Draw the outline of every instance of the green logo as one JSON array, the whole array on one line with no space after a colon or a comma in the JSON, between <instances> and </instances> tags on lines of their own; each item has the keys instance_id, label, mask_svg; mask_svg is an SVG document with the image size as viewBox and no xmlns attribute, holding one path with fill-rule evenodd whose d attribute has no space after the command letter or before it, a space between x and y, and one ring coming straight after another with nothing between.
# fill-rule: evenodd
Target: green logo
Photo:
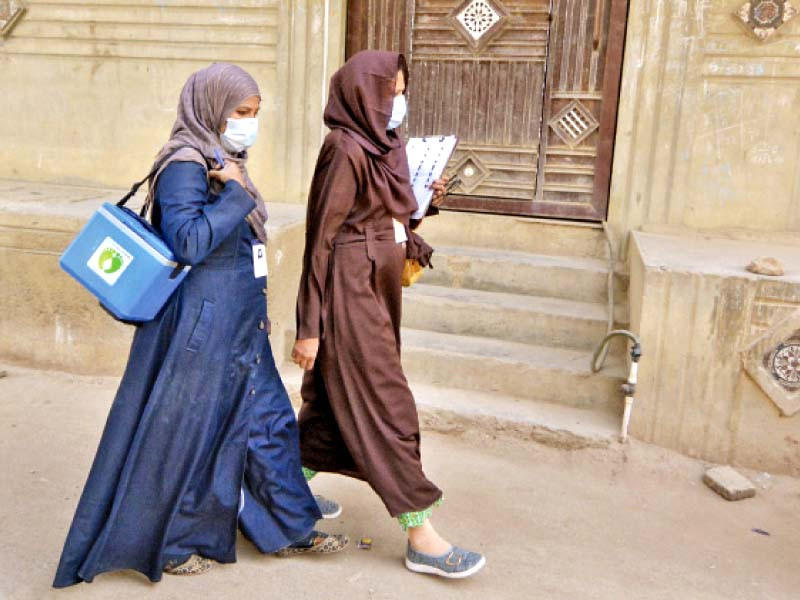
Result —
<instances>
[{"instance_id":1,"label":"green logo","mask_svg":"<svg viewBox=\"0 0 800 600\"><path fill-rule=\"evenodd\" d=\"M110 237L106 237L101 243L97 245L94 251L87 261L86 265L90 270L98 275L108 284L113 286L133 262L134 257Z\"/></svg>"},{"instance_id":2,"label":"green logo","mask_svg":"<svg viewBox=\"0 0 800 600\"><path fill-rule=\"evenodd\" d=\"M98 258L97 264L100 269L107 274L111 274L116 272L123 266L123 259L119 252L112 248L105 248L100 254Z\"/></svg>"}]
</instances>

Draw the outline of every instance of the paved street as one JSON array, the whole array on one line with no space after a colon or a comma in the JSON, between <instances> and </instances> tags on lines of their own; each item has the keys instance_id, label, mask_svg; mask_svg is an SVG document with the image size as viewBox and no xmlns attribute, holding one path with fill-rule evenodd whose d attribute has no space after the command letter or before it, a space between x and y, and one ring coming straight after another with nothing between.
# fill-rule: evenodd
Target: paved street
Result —
<instances>
[{"instance_id":1,"label":"paved street","mask_svg":"<svg viewBox=\"0 0 800 600\"><path fill-rule=\"evenodd\" d=\"M0 599L39 600L48 598L125 599L241 598L266 599L595 599L756 600L797 598L800 581L800 480L759 476L759 494L751 500L728 504L701 484L703 463L633 441L628 447L567 451L524 442L489 438L482 434L424 434L423 453L427 474L445 490L445 504L434 516L439 529L456 541L488 555L487 569L471 580L450 582L408 573L401 564L404 536L366 485L339 477L320 475L313 488L344 503L343 517L322 525L327 530L374 538L370 552L351 547L341 555L279 559L258 554L246 540L239 541L239 561L194 578L167 577L157 586L129 571L99 576L94 583L56 592L49 587L66 531L97 443L117 381L113 378L82 377L3 366L10 374L0 382Z\"/></svg>"}]
</instances>

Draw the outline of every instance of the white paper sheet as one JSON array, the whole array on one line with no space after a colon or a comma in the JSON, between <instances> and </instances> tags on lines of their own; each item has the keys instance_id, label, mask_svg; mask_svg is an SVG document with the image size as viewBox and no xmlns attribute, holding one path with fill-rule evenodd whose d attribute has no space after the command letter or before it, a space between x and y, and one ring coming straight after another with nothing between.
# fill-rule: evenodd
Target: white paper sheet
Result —
<instances>
[{"instance_id":1,"label":"white paper sheet","mask_svg":"<svg viewBox=\"0 0 800 600\"><path fill-rule=\"evenodd\" d=\"M457 136L432 136L417 138L410 138L406 147L413 190L419 207L417 211L412 215L412 219L420 219L424 217L428 210L434 191L428 188L432 183L441 177L457 143Z\"/></svg>"}]
</instances>

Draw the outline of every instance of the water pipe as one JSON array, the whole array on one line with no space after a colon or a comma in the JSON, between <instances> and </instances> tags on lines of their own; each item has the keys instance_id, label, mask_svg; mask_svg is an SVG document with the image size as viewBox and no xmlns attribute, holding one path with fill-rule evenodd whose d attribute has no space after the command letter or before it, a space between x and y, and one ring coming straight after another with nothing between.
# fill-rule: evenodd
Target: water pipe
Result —
<instances>
[{"instance_id":1,"label":"water pipe","mask_svg":"<svg viewBox=\"0 0 800 600\"><path fill-rule=\"evenodd\" d=\"M630 353L631 359L631 364L627 381L621 385L620 389L625 396L625 404L620 434L620 442L626 442L627 440L630 417L632 411L637 382L638 362L642 354L641 344L637 336L628 330L612 330L606 336L595 351L592 360L592 372L596 373L601 369L607 353L607 346L612 338L620 336L626 337L633 342Z\"/></svg>"},{"instance_id":2,"label":"water pipe","mask_svg":"<svg viewBox=\"0 0 800 600\"><path fill-rule=\"evenodd\" d=\"M595 351L593 355L591 366L592 372L596 373L602 368L608 353L608 346L611 339L620 336L626 337L633 342L630 353L631 359L631 364L627 380L620 388L625 396L625 404L619 439L623 443L627 441L630 418L633 406L636 388L638 369L638 362L642 354L641 343L635 334L627 330L614 330L614 272L616 263L611 235L605 220L602 224L608 246L609 265L607 281L608 315L607 334Z\"/></svg>"}]
</instances>

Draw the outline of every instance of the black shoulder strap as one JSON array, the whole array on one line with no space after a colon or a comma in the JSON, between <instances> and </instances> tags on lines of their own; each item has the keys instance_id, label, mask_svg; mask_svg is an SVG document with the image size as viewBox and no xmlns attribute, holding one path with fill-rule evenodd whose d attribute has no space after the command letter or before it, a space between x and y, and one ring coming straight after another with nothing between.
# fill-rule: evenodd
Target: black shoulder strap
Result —
<instances>
[{"instance_id":1,"label":"black shoulder strap","mask_svg":"<svg viewBox=\"0 0 800 600\"><path fill-rule=\"evenodd\" d=\"M133 184L129 192L115 204L122 207L137 193L140 187L152 177L157 174L163 164L177 152L184 148L191 148L198 152L205 160L205 157L199 149L190 145L186 145L178 148L172 153L162 158L158 163L154 165L152 169L145 178ZM144 205L140 216L145 217L143 216L148 206Z\"/></svg>"}]
</instances>

